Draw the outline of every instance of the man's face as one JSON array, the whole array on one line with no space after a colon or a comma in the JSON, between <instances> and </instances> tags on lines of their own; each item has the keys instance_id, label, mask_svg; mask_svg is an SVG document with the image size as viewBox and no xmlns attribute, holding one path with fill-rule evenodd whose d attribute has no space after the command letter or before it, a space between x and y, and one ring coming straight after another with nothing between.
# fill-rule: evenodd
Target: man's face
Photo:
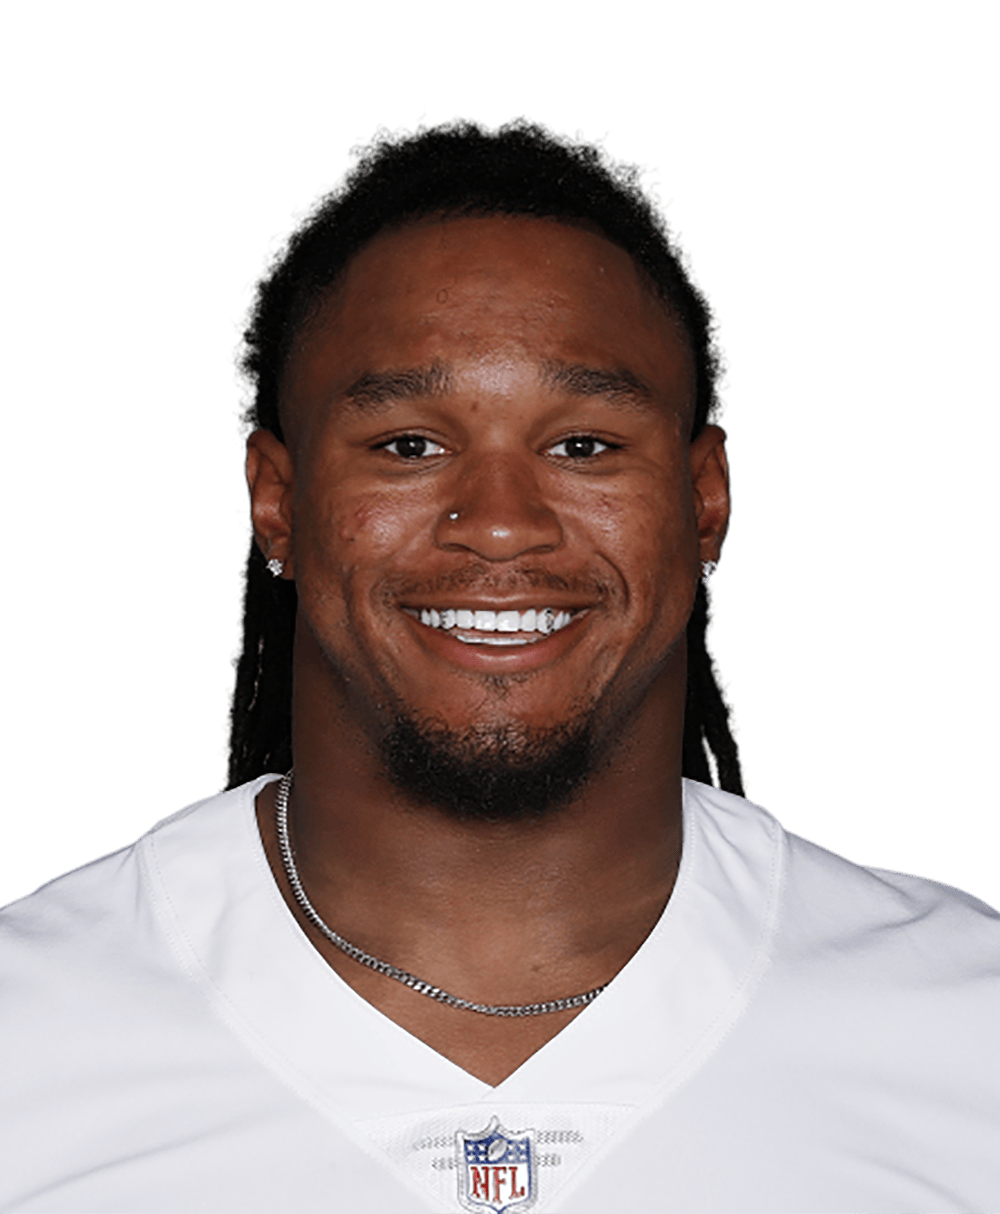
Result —
<instances>
[{"instance_id":1,"label":"man's face","mask_svg":"<svg viewBox=\"0 0 1000 1214\"><path fill-rule=\"evenodd\" d=\"M381 731L399 714L495 748L496 740L550 736L585 718L605 734L646 696L682 640L699 573L699 499L691 468L692 364L684 332L641 280L628 254L598 235L553 222L522 218L465 218L426 223L379 235L353 260L339 289L303 336L289 365L282 405L295 474L291 556L307 653L362 721Z\"/></svg>"}]
</instances>

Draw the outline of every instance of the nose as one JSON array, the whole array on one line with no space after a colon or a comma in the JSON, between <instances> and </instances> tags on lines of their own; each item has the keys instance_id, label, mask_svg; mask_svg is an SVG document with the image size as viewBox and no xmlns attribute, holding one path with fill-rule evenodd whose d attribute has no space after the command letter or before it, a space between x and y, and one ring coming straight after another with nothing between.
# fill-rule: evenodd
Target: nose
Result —
<instances>
[{"instance_id":1,"label":"nose","mask_svg":"<svg viewBox=\"0 0 1000 1214\"><path fill-rule=\"evenodd\" d=\"M466 468L438 522L436 540L440 547L450 550L465 549L488 561L507 561L531 552L552 551L562 543L563 533L557 515L543 500L537 479L521 460L512 456L496 455Z\"/></svg>"}]
</instances>

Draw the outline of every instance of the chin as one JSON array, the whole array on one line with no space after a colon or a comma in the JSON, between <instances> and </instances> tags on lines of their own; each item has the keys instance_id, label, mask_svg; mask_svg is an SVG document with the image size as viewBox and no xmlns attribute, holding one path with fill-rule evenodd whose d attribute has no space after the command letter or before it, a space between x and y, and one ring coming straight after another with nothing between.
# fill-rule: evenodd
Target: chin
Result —
<instances>
[{"instance_id":1,"label":"chin","mask_svg":"<svg viewBox=\"0 0 1000 1214\"><path fill-rule=\"evenodd\" d=\"M476 727L455 731L434 720L415 718L400 714L382 742L382 759L393 784L415 801L465 821L502 822L537 820L563 808L586 782L594 767L593 727L590 713L557 727L538 731L518 722Z\"/></svg>"}]
</instances>

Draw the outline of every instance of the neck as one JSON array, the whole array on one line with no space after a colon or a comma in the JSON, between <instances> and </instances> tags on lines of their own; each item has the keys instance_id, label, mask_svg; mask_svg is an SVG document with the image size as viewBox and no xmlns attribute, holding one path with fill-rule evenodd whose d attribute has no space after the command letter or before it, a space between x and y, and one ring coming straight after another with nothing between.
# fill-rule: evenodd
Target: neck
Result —
<instances>
[{"instance_id":1,"label":"neck","mask_svg":"<svg viewBox=\"0 0 1000 1214\"><path fill-rule=\"evenodd\" d=\"M655 924L670 895L680 859L682 828L680 773L684 675L682 652L646 693L573 801L536 820L509 822L464 821L414 802L387 780L368 726L327 683L297 671L293 719L294 784L288 822L301 880L315 908L329 926L359 948L464 999L491 1005L528 1004L576 995L608 982L632 956ZM548 1023L501 1030L536 1035L505 1053L490 1040L479 1054L475 1013L441 1009L457 1022L458 1045L436 1037L435 1006L351 960L303 922L312 941L347 983L391 1017L480 1077L496 1082L576 1013L539 1017ZM283 873L274 834L274 784L258 800L261 831L275 875L294 913L303 921Z\"/></svg>"}]
</instances>

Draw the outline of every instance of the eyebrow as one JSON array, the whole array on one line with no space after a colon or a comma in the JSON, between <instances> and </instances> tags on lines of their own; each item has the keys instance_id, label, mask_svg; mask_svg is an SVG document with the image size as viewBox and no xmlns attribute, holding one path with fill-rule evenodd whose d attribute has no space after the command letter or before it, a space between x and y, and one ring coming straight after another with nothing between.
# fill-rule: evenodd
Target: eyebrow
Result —
<instances>
[{"instance_id":1,"label":"eyebrow","mask_svg":"<svg viewBox=\"0 0 1000 1214\"><path fill-rule=\"evenodd\" d=\"M379 406L398 400L409 400L442 395L448 392L452 385L451 369L443 364L435 363L425 367L417 367L365 373L352 383L343 394L345 399L361 411L377 411Z\"/></svg>"},{"instance_id":2,"label":"eyebrow","mask_svg":"<svg viewBox=\"0 0 1000 1214\"><path fill-rule=\"evenodd\" d=\"M653 393L648 385L627 368L604 369L577 363L569 364L550 359L543 365L542 382L553 390L559 389L571 394L586 397L605 397L612 402L643 408L647 407L653 402Z\"/></svg>"},{"instance_id":3,"label":"eyebrow","mask_svg":"<svg viewBox=\"0 0 1000 1214\"><path fill-rule=\"evenodd\" d=\"M427 366L365 372L346 389L342 398L361 412L381 412L381 407L400 400L410 400L446 395L453 387L452 370L447 364L435 363ZM580 397L603 397L614 403L641 408L647 408L653 400L653 393L648 385L627 368L600 368L581 363L567 363L557 360L547 360L542 366L540 378L543 385L553 391L563 391Z\"/></svg>"}]
</instances>

